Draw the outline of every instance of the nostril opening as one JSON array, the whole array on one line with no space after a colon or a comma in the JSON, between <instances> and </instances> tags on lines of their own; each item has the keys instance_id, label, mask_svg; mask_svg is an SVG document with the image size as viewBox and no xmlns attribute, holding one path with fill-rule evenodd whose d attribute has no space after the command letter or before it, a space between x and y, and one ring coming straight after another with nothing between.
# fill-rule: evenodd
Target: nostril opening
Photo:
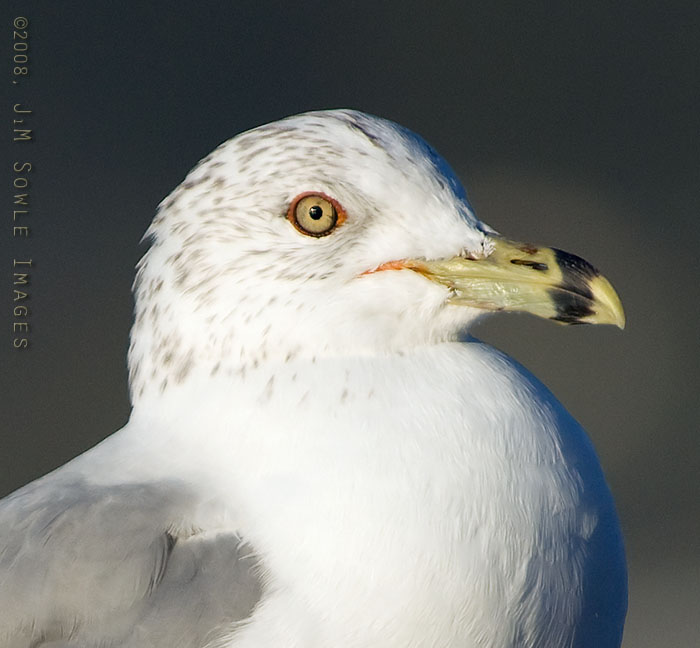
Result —
<instances>
[{"instance_id":1,"label":"nostril opening","mask_svg":"<svg viewBox=\"0 0 700 648\"><path fill-rule=\"evenodd\" d=\"M548 265L544 263L527 260L521 259L513 259L509 262L516 265L519 265L528 267L538 271L548 271Z\"/></svg>"}]
</instances>

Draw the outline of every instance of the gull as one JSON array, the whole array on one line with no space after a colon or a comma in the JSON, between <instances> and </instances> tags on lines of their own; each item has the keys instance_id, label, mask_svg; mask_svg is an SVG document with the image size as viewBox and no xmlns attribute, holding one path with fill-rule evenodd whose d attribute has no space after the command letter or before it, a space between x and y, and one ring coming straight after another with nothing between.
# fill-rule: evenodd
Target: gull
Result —
<instances>
[{"instance_id":1,"label":"gull","mask_svg":"<svg viewBox=\"0 0 700 648\"><path fill-rule=\"evenodd\" d=\"M611 284L585 260L560 250L508 240L477 219L454 172L424 140L399 125L355 110L309 112L256 128L227 141L200 162L160 206L146 236L152 244L138 266L134 287L135 313L128 357L132 411L127 426L65 465L0 501L0 645L12 648L215 648L604 648L620 646L627 600L624 548L615 507L594 450L585 432L541 382L508 356L468 335L472 323L496 311L521 311L564 324L624 324L623 308Z\"/></svg>"}]
</instances>

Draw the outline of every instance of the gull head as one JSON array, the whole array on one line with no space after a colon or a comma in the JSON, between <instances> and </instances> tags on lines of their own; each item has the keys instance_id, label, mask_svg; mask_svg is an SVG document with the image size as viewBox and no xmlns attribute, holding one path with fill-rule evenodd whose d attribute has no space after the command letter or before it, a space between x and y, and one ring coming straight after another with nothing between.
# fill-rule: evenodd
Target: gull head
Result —
<instances>
[{"instance_id":1,"label":"gull head","mask_svg":"<svg viewBox=\"0 0 700 648\"><path fill-rule=\"evenodd\" d=\"M420 137L394 123L352 110L310 112L253 129L229 140L203 159L161 205L146 235L152 244L139 264L134 287L136 305L129 354L132 399L182 383L194 371L242 373L266 363L287 362L295 358L397 353L408 348L456 339L482 314L504 310L524 311L562 323L625 323L620 302L610 284L588 262L559 250L508 241L476 218L461 184L447 163Z\"/></svg>"}]
</instances>

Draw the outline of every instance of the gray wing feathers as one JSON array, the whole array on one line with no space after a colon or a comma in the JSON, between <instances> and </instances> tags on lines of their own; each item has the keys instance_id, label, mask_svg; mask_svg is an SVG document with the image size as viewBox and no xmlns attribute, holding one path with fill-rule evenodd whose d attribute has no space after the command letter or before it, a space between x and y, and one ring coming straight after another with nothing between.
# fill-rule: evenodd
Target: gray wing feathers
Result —
<instances>
[{"instance_id":1,"label":"gray wing feathers","mask_svg":"<svg viewBox=\"0 0 700 648\"><path fill-rule=\"evenodd\" d=\"M252 568L253 558L245 559L240 539L231 534L193 533L184 536L176 531L186 527L187 514L195 505L190 496L175 484L135 484L99 487L55 473L33 483L0 502L0 645L12 647L81 648L122 646L187 647L200 645L219 625L246 618L260 595L259 583Z\"/></svg>"},{"instance_id":2,"label":"gray wing feathers","mask_svg":"<svg viewBox=\"0 0 700 648\"><path fill-rule=\"evenodd\" d=\"M240 550L240 540L232 536L209 538L196 536L176 544L163 580L155 592L152 604L139 620L127 645L154 648L164 646L179 648L203 645L218 635L216 631L233 622L247 619L261 595L259 581L256 571L255 560Z\"/></svg>"}]
</instances>

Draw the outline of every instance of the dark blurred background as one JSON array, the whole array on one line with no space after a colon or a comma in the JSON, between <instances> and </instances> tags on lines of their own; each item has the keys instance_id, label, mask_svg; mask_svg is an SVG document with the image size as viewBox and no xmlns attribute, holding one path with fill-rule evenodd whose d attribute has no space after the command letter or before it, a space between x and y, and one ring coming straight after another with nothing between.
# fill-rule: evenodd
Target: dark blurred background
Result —
<instances>
[{"instance_id":1,"label":"dark blurred background","mask_svg":"<svg viewBox=\"0 0 700 648\"><path fill-rule=\"evenodd\" d=\"M231 3L155 2L144 3L10 2L1 9L5 121L2 154L3 229L1 237L3 273L0 495L71 459L125 423L129 414L125 360L132 309L130 290L134 265L145 249L138 244L158 202L176 186L194 163L225 139L254 126L311 108L354 107L395 120L426 137L458 171L481 218L511 238L551 244L580 254L602 269L619 291L627 312L628 329L560 327L525 316L499 316L480 326L477 334L513 355L549 385L592 436L616 498L626 538L630 570L630 605L624 647L697 646L700 634L700 485L698 297L700 229L700 6L697 1L637 2L344 2L275 3L260 1ZM13 350L11 262L28 255L35 261L31 285L30 350ZM11 238L11 162L31 161L31 239ZM18 86L11 85L12 20L17 15L29 18L31 75ZM35 142L11 143L12 104L29 104Z\"/></svg>"}]
</instances>

